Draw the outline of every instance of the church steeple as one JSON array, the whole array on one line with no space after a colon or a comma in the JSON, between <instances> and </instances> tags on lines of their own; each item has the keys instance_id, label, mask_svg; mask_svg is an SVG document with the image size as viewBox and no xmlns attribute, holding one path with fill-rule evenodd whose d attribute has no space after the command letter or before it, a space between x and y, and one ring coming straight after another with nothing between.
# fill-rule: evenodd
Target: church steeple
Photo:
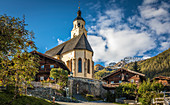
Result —
<instances>
[{"instance_id":1,"label":"church steeple","mask_svg":"<svg viewBox=\"0 0 170 105\"><path fill-rule=\"evenodd\" d=\"M73 28L71 32L71 38L73 38L79 35L82 35L84 33L86 37L87 35L87 30L85 28L85 21L81 16L81 11L79 6L79 9L77 13L77 17L74 19L73 24Z\"/></svg>"},{"instance_id":2,"label":"church steeple","mask_svg":"<svg viewBox=\"0 0 170 105\"><path fill-rule=\"evenodd\" d=\"M80 16L81 18L81 15L80 6L79 9L77 13L77 17Z\"/></svg>"}]
</instances>

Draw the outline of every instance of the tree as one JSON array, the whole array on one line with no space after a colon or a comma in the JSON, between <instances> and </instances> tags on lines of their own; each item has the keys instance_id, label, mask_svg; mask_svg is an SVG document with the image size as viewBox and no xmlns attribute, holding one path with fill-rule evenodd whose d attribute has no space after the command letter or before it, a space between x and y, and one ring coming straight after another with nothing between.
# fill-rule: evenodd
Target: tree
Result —
<instances>
[{"instance_id":1,"label":"tree","mask_svg":"<svg viewBox=\"0 0 170 105\"><path fill-rule=\"evenodd\" d=\"M94 74L94 78L99 80L103 78L101 77L103 77L113 72L114 71L109 71L105 69L101 70L100 70Z\"/></svg>"},{"instance_id":2,"label":"tree","mask_svg":"<svg viewBox=\"0 0 170 105\"><path fill-rule=\"evenodd\" d=\"M140 71L139 67L137 63L137 61L135 61L133 65L132 71L133 70L137 72L138 72Z\"/></svg>"},{"instance_id":3,"label":"tree","mask_svg":"<svg viewBox=\"0 0 170 105\"><path fill-rule=\"evenodd\" d=\"M145 81L141 84L139 85L138 92L139 96L140 94L140 99L139 100L142 104L143 105L150 105L151 104L151 100L152 100L155 95L156 97L156 93L157 94L161 91L163 90L164 86L161 84L163 83L153 82L151 84L150 79L148 79L145 83Z\"/></svg>"},{"instance_id":4,"label":"tree","mask_svg":"<svg viewBox=\"0 0 170 105\"><path fill-rule=\"evenodd\" d=\"M25 86L25 89L29 83L30 85L30 81L33 80L33 79L35 75L38 71L38 64L39 58L36 56L29 53L28 50L36 50L36 48L34 42L32 41L34 37L34 36L33 32L31 32L25 29L25 26L28 24L25 24L25 16L22 20L18 18L12 17L5 15L0 15L0 61L0 80L2 80L4 86L14 85L15 87L15 94L13 99L7 104L11 104L18 94L21 94Z\"/></svg>"},{"instance_id":5,"label":"tree","mask_svg":"<svg viewBox=\"0 0 170 105\"><path fill-rule=\"evenodd\" d=\"M136 97L136 95L137 85L134 83L123 83L119 85L120 86L116 88L116 93L117 97L119 97L124 96L128 98L128 99Z\"/></svg>"},{"instance_id":6,"label":"tree","mask_svg":"<svg viewBox=\"0 0 170 105\"><path fill-rule=\"evenodd\" d=\"M63 68L52 68L50 72L50 77L54 79L55 80L55 84L56 82L59 86L60 85L61 88L65 87L67 85L68 77L68 72L67 71L62 69Z\"/></svg>"}]
</instances>

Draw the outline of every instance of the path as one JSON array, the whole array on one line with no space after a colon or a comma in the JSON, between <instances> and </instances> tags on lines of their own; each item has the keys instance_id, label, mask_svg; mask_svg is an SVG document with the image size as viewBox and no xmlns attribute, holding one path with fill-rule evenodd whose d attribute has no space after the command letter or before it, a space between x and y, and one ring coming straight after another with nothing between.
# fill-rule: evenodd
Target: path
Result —
<instances>
[{"instance_id":1,"label":"path","mask_svg":"<svg viewBox=\"0 0 170 105\"><path fill-rule=\"evenodd\" d=\"M87 100L81 95L74 95L72 96L78 100L78 101L83 102L88 102L88 100Z\"/></svg>"},{"instance_id":2,"label":"path","mask_svg":"<svg viewBox=\"0 0 170 105\"><path fill-rule=\"evenodd\" d=\"M58 104L63 105L119 105L117 104L112 103L100 102L88 102L76 103L66 102L62 102L56 101Z\"/></svg>"}]
</instances>

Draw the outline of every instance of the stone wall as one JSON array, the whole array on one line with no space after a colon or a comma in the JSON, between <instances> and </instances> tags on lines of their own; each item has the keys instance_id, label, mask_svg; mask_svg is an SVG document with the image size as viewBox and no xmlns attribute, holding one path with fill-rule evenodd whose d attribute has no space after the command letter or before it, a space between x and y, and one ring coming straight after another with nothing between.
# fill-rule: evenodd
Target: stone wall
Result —
<instances>
[{"instance_id":1,"label":"stone wall","mask_svg":"<svg viewBox=\"0 0 170 105\"><path fill-rule=\"evenodd\" d=\"M91 94L95 96L95 97L99 97L103 98L107 96L106 95L107 91L102 87L102 81L93 79L84 78L76 77L71 77L73 78L69 78L68 83L69 90L71 95L80 94Z\"/></svg>"},{"instance_id":2,"label":"stone wall","mask_svg":"<svg viewBox=\"0 0 170 105\"><path fill-rule=\"evenodd\" d=\"M57 94L55 89L40 87L36 87L38 88L31 89L27 89L27 95L32 96L33 96L45 99L52 101L54 96L56 101L73 102L79 102L75 100L73 100L69 98L64 97L62 94L58 93Z\"/></svg>"}]
</instances>

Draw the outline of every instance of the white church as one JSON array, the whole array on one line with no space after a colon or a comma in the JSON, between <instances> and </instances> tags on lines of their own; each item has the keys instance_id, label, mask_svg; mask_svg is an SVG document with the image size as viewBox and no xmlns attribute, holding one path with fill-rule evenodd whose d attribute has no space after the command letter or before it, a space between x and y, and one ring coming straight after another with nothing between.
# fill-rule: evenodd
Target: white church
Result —
<instances>
[{"instance_id":1,"label":"white church","mask_svg":"<svg viewBox=\"0 0 170 105\"><path fill-rule=\"evenodd\" d=\"M93 51L87 39L87 31L85 28L85 21L81 16L81 14L80 7L77 13L77 17L74 19L73 24L73 28L71 32L71 39L49 50L44 53L47 55L63 61L64 61L67 66L73 74L73 77L93 78L94 72L94 63L92 59L93 55Z\"/></svg>"}]
</instances>

